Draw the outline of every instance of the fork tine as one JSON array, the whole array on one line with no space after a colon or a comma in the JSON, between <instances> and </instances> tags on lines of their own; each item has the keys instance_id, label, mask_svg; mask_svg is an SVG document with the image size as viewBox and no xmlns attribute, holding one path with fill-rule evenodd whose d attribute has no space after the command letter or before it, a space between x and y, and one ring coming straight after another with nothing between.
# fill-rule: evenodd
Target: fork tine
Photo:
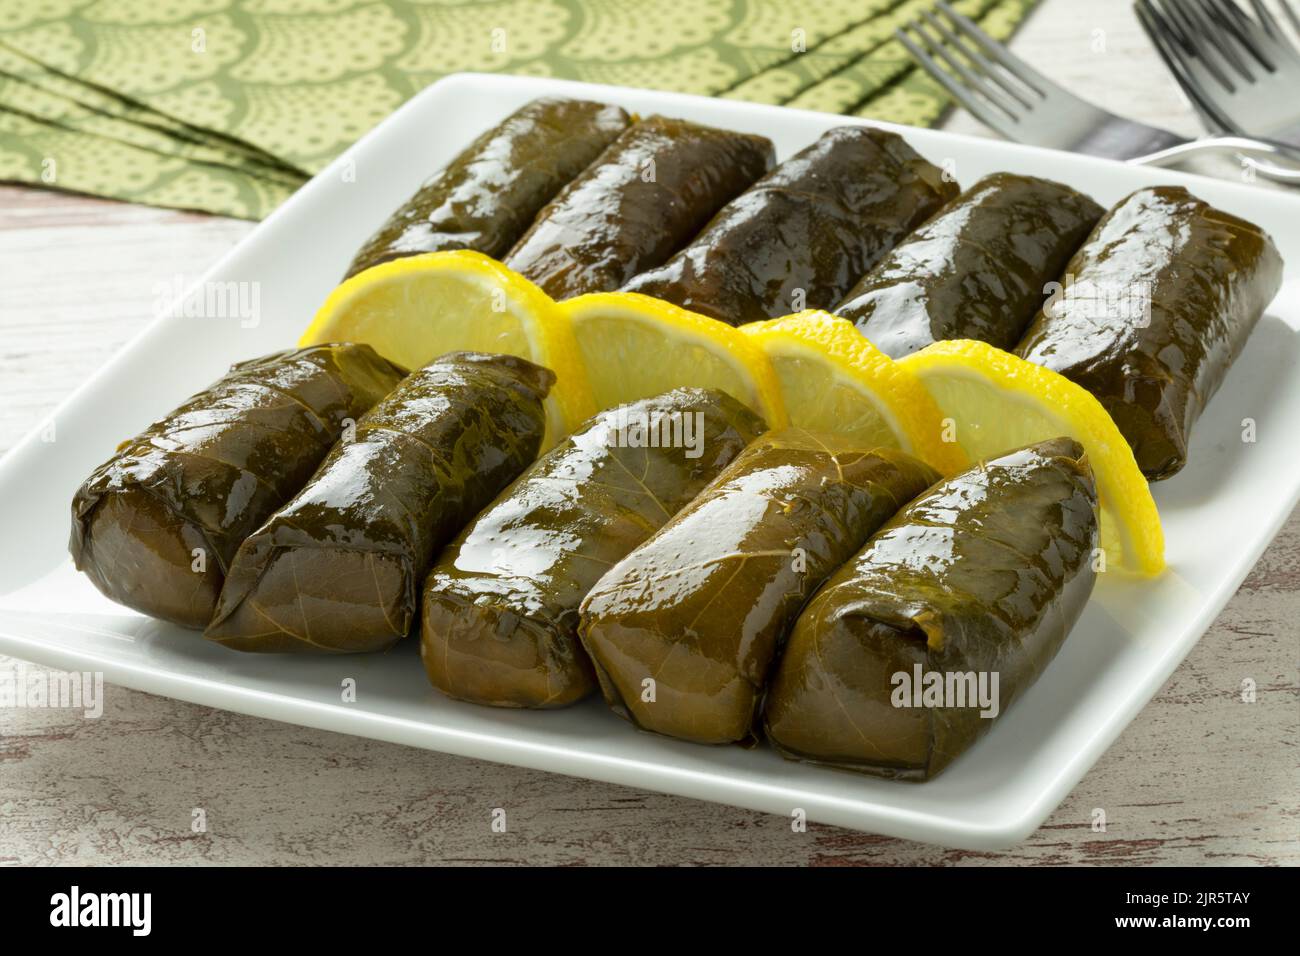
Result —
<instances>
[{"instance_id":1,"label":"fork tine","mask_svg":"<svg viewBox=\"0 0 1300 956\"><path fill-rule=\"evenodd\" d=\"M958 83L925 52L910 39L902 29L895 29L894 35L929 75L942 85L953 98L986 125L1005 138L1015 140L1019 138L1015 126L1015 118L1001 115Z\"/></svg>"},{"instance_id":2,"label":"fork tine","mask_svg":"<svg viewBox=\"0 0 1300 956\"><path fill-rule=\"evenodd\" d=\"M921 16L932 29L939 33L940 37L972 63L1003 90L1027 109L1033 109L1041 100L1032 101L1026 97L1025 87L1012 82L1006 72L993 64L951 31L936 17L929 10L921 10Z\"/></svg>"},{"instance_id":3,"label":"fork tine","mask_svg":"<svg viewBox=\"0 0 1300 956\"><path fill-rule=\"evenodd\" d=\"M1246 58L1255 58L1250 42L1241 38L1237 25L1220 12L1216 12L1205 0L1167 0L1172 4L1180 6L1190 21L1194 21L1195 40L1213 52L1232 69L1249 82L1254 82L1256 78L1250 70L1250 65Z\"/></svg>"},{"instance_id":4,"label":"fork tine","mask_svg":"<svg viewBox=\"0 0 1300 956\"><path fill-rule=\"evenodd\" d=\"M1300 35L1300 16L1291 5L1290 0L1279 0L1279 5L1289 20L1294 31Z\"/></svg>"},{"instance_id":5,"label":"fork tine","mask_svg":"<svg viewBox=\"0 0 1300 956\"><path fill-rule=\"evenodd\" d=\"M1180 86L1196 108L1217 125L1227 130L1232 127L1188 66L1186 58L1192 55L1190 50L1181 44L1178 30L1162 9L1158 9L1148 0L1135 0L1134 8L1142 27Z\"/></svg>"},{"instance_id":6,"label":"fork tine","mask_svg":"<svg viewBox=\"0 0 1300 956\"><path fill-rule=\"evenodd\" d=\"M1220 84L1230 92L1236 92L1237 87L1232 80L1220 67L1220 63L1226 63L1231 67L1226 58L1220 59L1222 52L1216 49L1217 57L1211 55L1210 49L1203 40L1205 34L1210 31L1198 22L1194 22L1190 14L1173 0L1165 0L1159 8L1152 8L1163 13L1167 19L1178 22L1184 48L1190 55L1195 57Z\"/></svg>"},{"instance_id":7,"label":"fork tine","mask_svg":"<svg viewBox=\"0 0 1300 956\"><path fill-rule=\"evenodd\" d=\"M1227 44L1218 48L1231 51L1234 39L1245 54L1253 59L1270 72L1276 68L1265 50L1271 39L1267 31L1262 29L1232 0L1190 0L1204 15L1207 26L1212 30L1215 23L1227 31ZM1248 65L1242 62L1237 68L1244 72Z\"/></svg>"},{"instance_id":8,"label":"fork tine","mask_svg":"<svg viewBox=\"0 0 1300 956\"><path fill-rule=\"evenodd\" d=\"M1259 51L1260 56L1269 60L1268 65L1271 71L1279 67L1278 58L1284 58L1300 64L1300 51L1288 37L1277 17L1272 13L1262 0L1249 0L1254 17L1232 0L1212 0L1215 4L1233 16L1240 29L1250 35ZM1276 0L1278 6L1293 22L1297 30L1300 30L1300 22L1294 20L1294 11L1289 5L1289 0Z\"/></svg>"},{"instance_id":9,"label":"fork tine","mask_svg":"<svg viewBox=\"0 0 1300 956\"><path fill-rule=\"evenodd\" d=\"M1263 31L1267 33L1272 45L1272 52L1300 64L1300 49L1288 36L1282 25L1260 0L1251 0L1251 4L1261 22ZM1300 35L1300 19L1288 0L1277 0L1278 5L1290 22L1294 30Z\"/></svg>"},{"instance_id":10,"label":"fork tine","mask_svg":"<svg viewBox=\"0 0 1300 956\"><path fill-rule=\"evenodd\" d=\"M1254 26L1249 17L1241 8L1235 0L1183 0L1199 6L1209 19L1219 21L1224 27L1238 33L1243 43L1247 44L1251 42L1243 33Z\"/></svg>"},{"instance_id":11,"label":"fork tine","mask_svg":"<svg viewBox=\"0 0 1300 956\"><path fill-rule=\"evenodd\" d=\"M1183 48L1175 25L1165 19L1145 0L1134 0L1134 11L1141 26L1183 93L1198 109L1203 97L1203 91L1187 69L1183 57L1188 55Z\"/></svg>"},{"instance_id":12,"label":"fork tine","mask_svg":"<svg viewBox=\"0 0 1300 956\"><path fill-rule=\"evenodd\" d=\"M1163 8L1153 5L1161 0L1152 0L1147 6L1147 15L1159 24L1161 33L1169 40L1176 43L1188 52L1192 51L1192 41L1184 27L1182 21L1165 12ZM1142 0L1134 0L1135 9Z\"/></svg>"},{"instance_id":13,"label":"fork tine","mask_svg":"<svg viewBox=\"0 0 1300 956\"><path fill-rule=\"evenodd\" d=\"M1275 40L1279 39L1280 33L1280 26L1260 0L1249 0L1257 20L1269 37Z\"/></svg>"},{"instance_id":14,"label":"fork tine","mask_svg":"<svg viewBox=\"0 0 1300 956\"><path fill-rule=\"evenodd\" d=\"M1014 119L1021 110L1000 90L978 75L964 64L943 45L942 38L936 40L927 33L918 19L910 22L911 31L923 40L932 53L936 55L964 80L967 86L982 95ZM1031 109L1034 104L1021 100L1021 106L1026 109Z\"/></svg>"},{"instance_id":15,"label":"fork tine","mask_svg":"<svg viewBox=\"0 0 1300 956\"><path fill-rule=\"evenodd\" d=\"M943 12L958 30L976 42L985 52L1019 79L1040 95L1046 96L1049 91L1060 88L1056 84L1031 67L1024 61L1008 52L1005 48L990 37L972 21L956 11L943 0L936 0L936 7Z\"/></svg>"}]
</instances>

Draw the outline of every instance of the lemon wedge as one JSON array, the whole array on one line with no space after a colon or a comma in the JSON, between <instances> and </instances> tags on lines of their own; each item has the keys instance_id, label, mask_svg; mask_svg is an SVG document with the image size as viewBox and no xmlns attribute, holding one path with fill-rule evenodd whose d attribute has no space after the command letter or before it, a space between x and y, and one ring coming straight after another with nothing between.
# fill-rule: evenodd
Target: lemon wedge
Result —
<instances>
[{"instance_id":1,"label":"lemon wedge","mask_svg":"<svg viewBox=\"0 0 1300 956\"><path fill-rule=\"evenodd\" d=\"M680 386L720 388L761 414L772 429L788 424L776 377L763 351L736 329L724 323L642 294L617 292L582 295L559 305L569 326L597 410L660 394Z\"/></svg>"},{"instance_id":2,"label":"lemon wedge","mask_svg":"<svg viewBox=\"0 0 1300 956\"><path fill-rule=\"evenodd\" d=\"M938 342L897 362L913 373L930 392L955 432L956 439L973 460L984 459L1021 446L1061 435L1076 439L1085 449L1096 479L1101 513L1100 539L1109 565L1150 577L1164 569L1164 537L1154 499L1127 443L1098 400L1082 387L1053 372L982 342L960 340Z\"/></svg>"},{"instance_id":3,"label":"lemon wedge","mask_svg":"<svg viewBox=\"0 0 1300 956\"><path fill-rule=\"evenodd\" d=\"M485 255L463 250L422 254L380 264L343 282L329 296L302 337L299 346L342 341L369 344L387 359L413 370L448 352L466 350L517 355L552 369L558 378L547 401L548 425L543 448L551 446L594 412L569 329L553 301L532 283Z\"/></svg>"},{"instance_id":4,"label":"lemon wedge","mask_svg":"<svg viewBox=\"0 0 1300 956\"><path fill-rule=\"evenodd\" d=\"M970 464L964 452L956 442L945 442L940 410L922 384L862 336L849 321L815 309L781 318L741 326L742 334L762 348L774 368L791 425L815 431L837 433L866 444L899 448L927 462L944 475L953 475Z\"/></svg>"}]
</instances>

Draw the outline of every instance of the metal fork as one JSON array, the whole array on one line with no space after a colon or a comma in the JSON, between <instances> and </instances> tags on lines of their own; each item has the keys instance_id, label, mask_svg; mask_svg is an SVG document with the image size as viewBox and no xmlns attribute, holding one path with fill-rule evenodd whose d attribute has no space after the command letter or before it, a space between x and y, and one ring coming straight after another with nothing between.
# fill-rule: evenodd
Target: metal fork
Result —
<instances>
[{"instance_id":1,"label":"metal fork","mask_svg":"<svg viewBox=\"0 0 1300 956\"><path fill-rule=\"evenodd\" d=\"M1190 100L1218 128L1242 135L1261 137L1300 149L1300 52L1290 43L1278 23L1259 0L1253 0L1254 18L1230 0L1136 0L1135 8L1141 24ZM1277 2L1300 31L1300 18L1285 0Z\"/></svg>"},{"instance_id":2,"label":"metal fork","mask_svg":"<svg viewBox=\"0 0 1300 956\"><path fill-rule=\"evenodd\" d=\"M950 23L946 24L928 10L894 34L919 64L971 113L1004 137L1014 141L1123 160L1137 164L1166 165L1203 153L1234 152L1261 157L1287 157L1300 162L1300 149L1292 153L1287 146L1241 135L1218 135L1192 140L1162 129L1119 117L1074 96L1014 55L946 3L938 0L936 7ZM1300 171L1276 167L1280 180L1300 184ZM933 54L933 58L905 32L909 28ZM951 72L940 66L935 57L948 66Z\"/></svg>"}]
</instances>

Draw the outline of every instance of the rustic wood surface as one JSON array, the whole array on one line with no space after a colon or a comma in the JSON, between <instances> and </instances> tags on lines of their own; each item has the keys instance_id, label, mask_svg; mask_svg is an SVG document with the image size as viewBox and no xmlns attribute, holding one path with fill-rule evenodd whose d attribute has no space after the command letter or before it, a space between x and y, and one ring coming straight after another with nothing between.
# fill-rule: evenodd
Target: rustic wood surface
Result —
<instances>
[{"instance_id":1,"label":"rustic wood surface","mask_svg":"<svg viewBox=\"0 0 1300 956\"><path fill-rule=\"evenodd\" d=\"M1034 836L1005 854L956 851L816 825L794 834L785 818L428 752L252 718L115 687L108 690L104 718L86 721L73 711L0 709L0 863L623 864L1300 864L1300 790L1297 786L1297 619L1300 615L1300 521L1294 515L1214 625L1150 704ZM250 224L11 187L0 187L0 453L12 445L149 319L159 284L195 278L252 228ZM1192 134L1197 126L1121 0L1084 4L1049 0L1015 40L1016 50L1068 87L1115 111ZM509 832L493 834L489 814L494 807L508 808ZM1238 176L1233 160L1198 164L1198 171ZM1257 682L1258 702L1243 704L1238 693L1245 676ZM979 123L958 113L947 128L982 134ZM193 809L206 810L207 833L190 832ZM1091 830L1093 808L1106 811L1107 832Z\"/></svg>"}]
</instances>

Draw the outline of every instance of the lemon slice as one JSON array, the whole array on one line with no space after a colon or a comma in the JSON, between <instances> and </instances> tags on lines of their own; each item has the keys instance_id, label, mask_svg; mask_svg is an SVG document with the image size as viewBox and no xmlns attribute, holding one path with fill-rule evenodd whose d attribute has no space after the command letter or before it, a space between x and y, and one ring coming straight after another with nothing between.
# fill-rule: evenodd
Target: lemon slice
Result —
<instances>
[{"instance_id":1,"label":"lemon slice","mask_svg":"<svg viewBox=\"0 0 1300 956\"><path fill-rule=\"evenodd\" d=\"M547 401L548 424L544 447L548 447L594 412L567 324L559 317L555 303L532 283L492 259L476 252L459 250L412 256L377 265L340 284L329 296L300 340L299 346L342 341L369 344L387 359L413 370L448 352L464 350L517 355L552 369L558 378Z\"/></svg>"},{"instance_id":2,"label":"lemon slice","mask_svg":"<svg viewBox=\"0 0 1300 956\"><path fill-rule=\"evenodd\" d=\"M788 424L775 375L762 350L734 327L651 297L635 293L595 293L573 298L560 306L569 324L597 411L684 386L712 387L724 390L762 415L772 429Z\"/></svg>"},{"instance_id":3,"label":"lemon slice","mask_svg":"<svg viewBox=\"0 0 1300 956\"><path fill-rule=\"evenodd\" d=\"M775 370L791 425L816 431L837 433L866 444L900 448L920 458L945 475L953 475L970 464L962 448L954 442L945 442L939 407L920 383L860 334L849 321L815 309L781 318L741 326L740 331L763 349Z\"/></svg>"},{"instance_id":4,"label":"lemon slice","mask_svg":"<svg viewBox=\"0 0 1300 956\"><path fill-rule=\"evenodd\" d=\"M939 342L897 361L920 379L953 425L956 438L973 460L983 459L1048 438L1067 436L1083 444L1096 477L1101 513L1100 543L1106 551L1108 564L1143 575L1155 575L1164 568L1164 538L1156 506L1130 448L1104 408L1088 391L1058 374L982 342L961 340Z\"/></svg>"}]
</instances>

